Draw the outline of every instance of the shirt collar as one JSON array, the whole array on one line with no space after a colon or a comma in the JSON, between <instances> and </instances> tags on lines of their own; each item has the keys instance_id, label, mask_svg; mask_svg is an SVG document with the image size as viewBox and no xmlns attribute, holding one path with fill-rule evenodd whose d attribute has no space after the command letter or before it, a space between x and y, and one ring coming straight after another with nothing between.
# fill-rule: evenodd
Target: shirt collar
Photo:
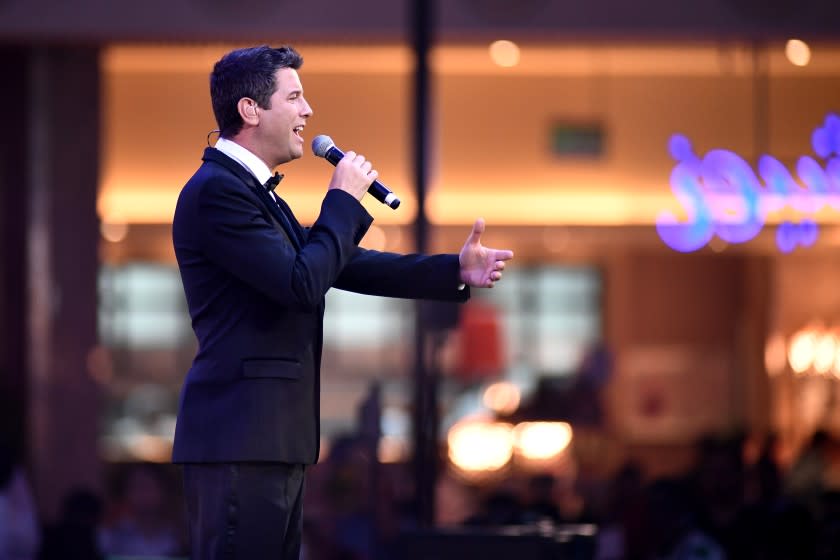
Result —
<instances>
[{"instance_id":1,"label":"shirt collar","mask_svg":"<svg viewBox=\"0 0 840 560\"><path fill-rule=\"evenodd\" d=\"M273 175L268 166L257 156L250 151L235 142L231 140L220 137L217 141L214 147L241 165L257 178L260 184L264 185L269 178Z\"/></svg>"}]
</instances>

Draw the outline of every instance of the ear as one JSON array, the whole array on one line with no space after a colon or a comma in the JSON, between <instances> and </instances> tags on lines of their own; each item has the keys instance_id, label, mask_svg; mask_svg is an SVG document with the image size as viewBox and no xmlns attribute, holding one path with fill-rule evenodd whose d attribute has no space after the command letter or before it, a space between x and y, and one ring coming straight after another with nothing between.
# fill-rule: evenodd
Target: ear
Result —
<instances>
[{"instance_id":1,"label":"ear","mask_svg":"<svg viewBox=\"0 0 840 560\"><path fill-rule=\"evenodd\" d=\"M251 126L256 126L259 122L258 106L256 101L247 97L243 97L238 101L237 106L238 111L244 123Z\"/></svg>"}]
</instances>

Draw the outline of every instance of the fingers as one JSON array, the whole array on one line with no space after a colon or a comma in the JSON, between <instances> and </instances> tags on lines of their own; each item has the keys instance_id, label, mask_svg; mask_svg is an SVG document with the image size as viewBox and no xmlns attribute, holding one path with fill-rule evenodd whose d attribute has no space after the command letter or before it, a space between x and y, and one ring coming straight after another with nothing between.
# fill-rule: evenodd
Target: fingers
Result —
<instances>
[{"instance_id":1,"label":"fingers","mask_svg":"<svg viewBox=\"0 0 840 560\"><path fill-rule=\"evenodd\" d=\"M500 281L503 275L502 271L505 267L505 263L502 261L496 261L488 275L488 280L485 287L492 288L496 282Z\"/></svg>"},{"instance_id":2,"label":"fingers","mask_svg":"<svg viewBox=\"0 0 840 560\"><path fill-rule=\"evenodd\" d=\"M373 168L373 164L362 155L350 150L344 154L344 156L335 168L329 187L331 189L339 189L347 192L358 200L362 200L371 184L380 174Z\"/></svg>"},{"instance_id":3,"label":"fingers","mask_svg":"<svg viewBox=\"0 0 840 560\"><path fill-rule=\"evenodd\" d=\"M496 261L493 266L488 276L491 283L499 281L502 277L502 271L505 267L505 263L502 261Z\"/></svg>"},{"instance_id":4,"label":"fingers","mask_svg":"<svg viewBox=\"0 0 840 560\"><path fill-rule=\"evenodd\" d=\"M361 171L371 182L378 177L378 172L372 168L372 163L362 155L351 151L346 153L344 157L354 154L350 160L352 165L360 169Z\"/></svg>"},{"instance_id":5,"label":"fingers","mask_svg":"<svg viewBox=\"0 0 840 560\"><path fill-rule=\"evenodd\" d=\"M332 178L329 188L337 188L346 191L359 200L363 198L369 187L378 176L378 172L372 168L372 163L366 160L364 156L351 150L347 152L338 164Z\"/></svg>"},{"instance_id":6,"label":"fingers","mask_svg":"<svg viewBox=\"0 0 840 560\"><path fill-rule=\"evenodd\" d=\"M343 161L345 161L356 167L360 167L366 163L366 158L362 155L350 150L345 153L344 156Z\"/></svg>"}]
</instances>

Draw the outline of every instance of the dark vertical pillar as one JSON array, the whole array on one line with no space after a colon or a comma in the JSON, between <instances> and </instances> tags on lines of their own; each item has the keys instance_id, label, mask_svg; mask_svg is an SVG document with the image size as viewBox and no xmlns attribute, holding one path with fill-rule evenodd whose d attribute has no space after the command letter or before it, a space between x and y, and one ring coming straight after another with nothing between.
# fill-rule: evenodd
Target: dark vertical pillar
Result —
<instances>
[{"instance_id":1,"label":"dark vertical pillar","mask_svg":"<svg viewBox=\"0 0 840 560\"><path fill-rule=\"evenodd\" d=\"M99 417L98 388L87 372L87 356L96 343L96 287L98 232L96 201L98 175L100 90L98 49L85 47L30 47L1 49L0 64L5 77L1 109L5 126L2 154L3 240L4 287L2 299L4 336L16 342L3 353L16 378L15 389L20 404L21 434L40 511L47 520L53 517L64 494L74 486L98 487L100 476L96 442ZM15 73L10 81L7 71Z\"/></svg>"},{"instance_id":2,"label":"dark vertical pillar","mask_svg":"<svg viewBox=\"0 0 840 560\"><path fill-rule=\"evenodd\" d=\"M26 252L28 167L21 163L26 161L26 146L21 131L25 130L27 109L29 103L27 58L25 49L7 47L0 50L0 73L4 78L4 84L0 91L0 121L4 126L4 140L0 145L0 270L0 341L0 445L7 445L22 458L25 454L27 379L28 366L27 361Z\"/></svg>"},{"instance_id":3,"label":"dark vertical pillar","mask_svg":"<svg viewBox=\"0 0 840 560\"><path fill-rule=\"evenodd\" d=\"M437 478L438 448L437 372L435 367L427 367L428 345L428 327L418 301L416 309L415 350L413 385L413 435L414 449L413 466L415 482L415 505L418 524L427 527L433 525L435 514L435 491ZM414 83L413 154L416 196L418 207L414 230L417 252L426 253L428 248L428 222L425 203L428 178L428 156L430 109L429 93L430 87L429 52L432 42L433 20L433 2L429 0L412 0L412 39L415 61Z\"/></svg>"}]
</instances>

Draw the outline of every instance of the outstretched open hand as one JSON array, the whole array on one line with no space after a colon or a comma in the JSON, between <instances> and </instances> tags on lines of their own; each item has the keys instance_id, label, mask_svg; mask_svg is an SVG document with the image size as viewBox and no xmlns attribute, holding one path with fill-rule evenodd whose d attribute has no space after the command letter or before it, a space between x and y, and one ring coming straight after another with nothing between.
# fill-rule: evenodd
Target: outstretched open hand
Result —
<instances>
[{"instance_id":1,"label":"outstretched open hand","mask_svg":"<svg viewBox=\"0 0 840 560\"><path fill-rule=\"evenodd\" d=\"M459 255L460 269L460 278L463 283L473 287L492 288L496 282L502 278L502 272L505 267L505 262L513 257L513 252L509 250L501 250L484 247L480 242L480 237L485 229L485 221L480 217L475 223L471 232Z\"/></svg>"}]
</instances>

